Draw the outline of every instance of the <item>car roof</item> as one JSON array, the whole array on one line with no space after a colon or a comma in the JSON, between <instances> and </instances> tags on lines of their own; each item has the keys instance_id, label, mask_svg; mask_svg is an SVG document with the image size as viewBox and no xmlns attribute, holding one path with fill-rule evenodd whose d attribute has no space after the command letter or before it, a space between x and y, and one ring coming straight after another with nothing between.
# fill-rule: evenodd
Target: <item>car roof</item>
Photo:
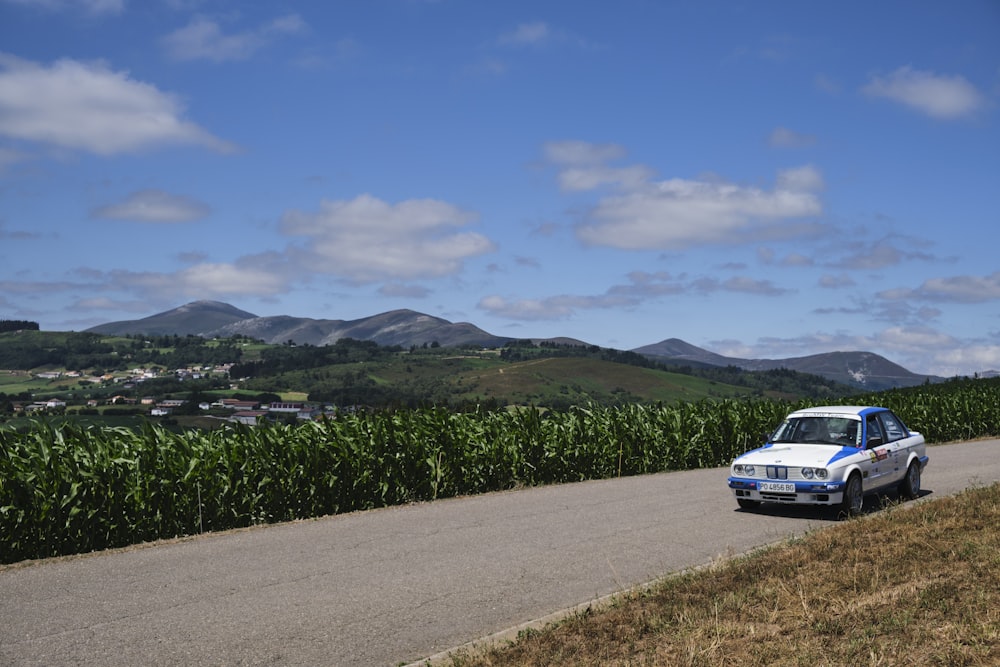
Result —
<instances>
[{"instance_id":1,"label":"car roof","mask_svg":"<svg viewBox=\"0 0 1000 667\"><path fill-rule=\"evenodd\" d=\"M861 418L869 414L887 411L887 408L871 406L818 406L816 407L806 408L794 411L788 417L799 416L797 417L814 416L843 416L848 417Z\"/></svg>"}]
</instances>

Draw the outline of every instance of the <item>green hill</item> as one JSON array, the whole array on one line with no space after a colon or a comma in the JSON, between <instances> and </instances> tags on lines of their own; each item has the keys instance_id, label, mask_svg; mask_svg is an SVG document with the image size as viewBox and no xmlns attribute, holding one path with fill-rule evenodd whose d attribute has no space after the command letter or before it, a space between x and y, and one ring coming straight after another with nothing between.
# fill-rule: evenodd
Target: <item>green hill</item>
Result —
<instances>
[{"instance_id":1,"label":"green hill","mask_svg":"<svg viewBox=\"0 0 1000 667\"><path fill-rule=\"evenodd\" d=\"M91 333L21 331L0 334L0 399L19 402L40 398L58 398L69 401L69 407L119 396L179 398L198 391L208 397L235 393L297 395L312 401L341 405L391 406L446 405L451 407L533 405L557 408L586 403L609 404L690 401L716 397L763 396L794 399L845 394L847 388L819 377L785 370L749 372L734 368L700 368L665 366L638 354L590 346L519 341L497 349L381 346L371 341L344 339L335 344L322 346L269 345L245 338L209 340L195 336L103 336ZM133 383L138 368L143 370L143 381Z\"/></svg>"}]
</instances>

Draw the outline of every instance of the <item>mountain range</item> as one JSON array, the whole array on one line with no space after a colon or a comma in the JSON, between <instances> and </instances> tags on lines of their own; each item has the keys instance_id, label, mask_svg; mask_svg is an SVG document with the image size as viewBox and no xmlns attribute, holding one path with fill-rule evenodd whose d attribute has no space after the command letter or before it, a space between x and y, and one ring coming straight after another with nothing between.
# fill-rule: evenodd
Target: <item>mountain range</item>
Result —
<instances>
[{"instance_id":1,"label":"mountain range","mask_svg":"<svg viewBox=\"0 0 1000 667\"><path fill-rule=\"evenodd\" d=\"M381 345L410 347L436 344L445 347L475 346L493 348L519 339L493 335L468 322L454 323L444 319L406 309L395 310L355 320L332 320L285 316L261 317L221 302L202 300L141 319L108 323L92 327L86 331L106 335L195 335L210 338L244 335L273 344L294 343L320 346L334 343L343 338L372 341ZM821 376L850 386L873 391L896 387L913 386L942 378L913 373L877 354L860 351L835 352L784 359L745 359L722 356L675 338L670 339L630 350L667 365L738 367L750 371L762 371L782 368ZM588 346L586 342L571 338L533 339L533 341Z\"/></svg>"}]
</instances>

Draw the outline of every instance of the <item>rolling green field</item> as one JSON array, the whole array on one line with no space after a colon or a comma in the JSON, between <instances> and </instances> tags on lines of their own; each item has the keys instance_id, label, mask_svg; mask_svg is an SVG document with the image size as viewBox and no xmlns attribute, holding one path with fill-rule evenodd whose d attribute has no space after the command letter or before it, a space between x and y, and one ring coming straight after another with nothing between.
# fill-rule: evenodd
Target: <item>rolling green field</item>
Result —
<instances>
[{"instance_id":1,"label":"rolling green field","mask_svg":"<svg viewBox=\"0 0 1000 667\"><path fill-rule=\"evenodd\" d=\"M263 390L268 385L282 390L312 382L318 384L345 385L369 382L375 386L389 388L401 397L425 397L429 403L442 404L556 405L564 406L589 403L618 404L629 402L670 402L753 395L757 393L775 395L781 392L759 392L753 388L722 383L694 376L588 358L558 357L512 362L502 361L494 355L462 356L401 355L389 360L340 365L287 373L247 383L247 387Z\"/></svg>"},{"instance_id":2,"label":"rolling green field","mask_svg":"<svg viewBox=\"0 0 1000 667\"><path fill-rule=\"evenodd\" d=\"M588 403L668 402L744 396L796 399L841 393L847 388L817 377L787 372L750 373L731 369L685 369L663 367L635 354L592 347L519 344L516 348L500 350L427 348L406 350L347 340L323 348L268 345L247 339L205 340L194 337L152 336L147 338L109 337L78 333L28 331L0 333L0 370L0 384L0 414L4 409L3 395L37 399L58 398L79 406L91 399L102 401L114 394L137 397L151 393L159 398L183 398L195 388L213 398L267 393L336 405L407 406L447 405L464 409L477 405L535 405L561 408ZM214 385L161 387L177 368L210 366L234 362L238 387L231 388L229 374L216 372ZM139 369L157 372L157 382L133 388L122 387L133 379L129 372ZM36 378L41 371L78 371L82 377ZM94 382L94 375L114 375L114 381Z\"/></svg>"}]
</instances>

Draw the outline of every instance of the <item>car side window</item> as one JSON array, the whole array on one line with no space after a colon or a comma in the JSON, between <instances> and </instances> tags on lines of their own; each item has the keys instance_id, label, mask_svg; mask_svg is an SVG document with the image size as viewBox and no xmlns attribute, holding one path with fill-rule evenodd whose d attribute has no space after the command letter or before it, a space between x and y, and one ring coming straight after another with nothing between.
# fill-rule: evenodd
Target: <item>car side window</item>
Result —
<instances>
[{"instance_id":1,"label":"car side window","mask_svg":"<svg viewBox=\"0 0 1000 667\"><path fill-rule=\"evenodd\" d=\"M902 424L892 413L885 412L880 414L881 421L884 427L887 442L899 440L906 437L906 431Z\"/></svg>"},{"instance_id":2,"label":"car side window","mask_svg":"<svg viewBox=\"0 0 1000 667\"><path fill-rule=\"evenodd\" d=\"M866 423L867 439L866 446L871 442L873 438L881 438L882 442L885 442L885 437L879 419L874 415L867 416Z\"/></svg>"}]
</instances>

